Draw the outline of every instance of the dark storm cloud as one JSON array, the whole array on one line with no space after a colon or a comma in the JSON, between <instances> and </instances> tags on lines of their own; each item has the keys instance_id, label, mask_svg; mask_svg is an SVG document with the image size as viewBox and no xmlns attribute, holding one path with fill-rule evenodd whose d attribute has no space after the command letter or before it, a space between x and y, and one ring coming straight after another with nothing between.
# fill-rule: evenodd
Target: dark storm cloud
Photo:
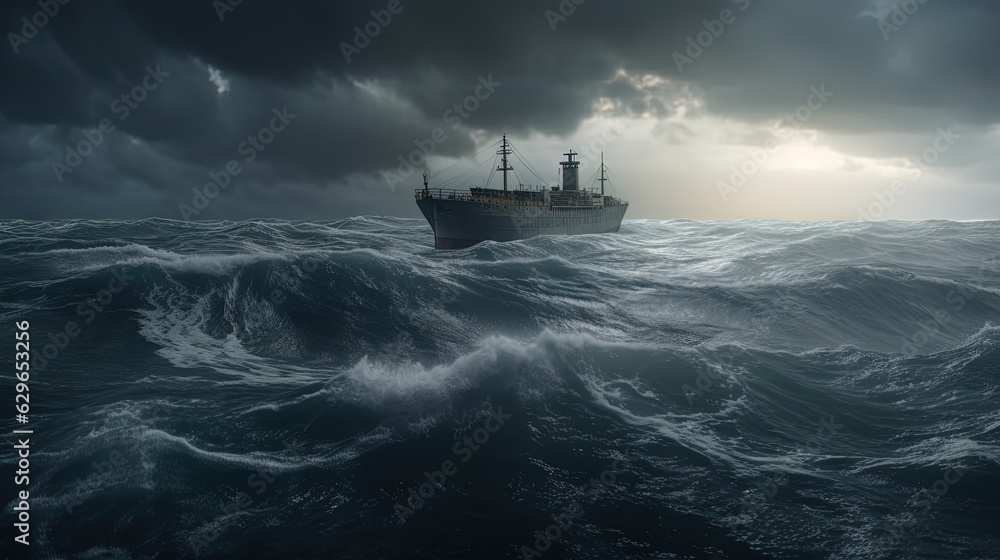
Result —
<instances>
[{"instance_id":1,"label":"dark storm cloud","mask_svg":"<svg viewBox=\"0 0 1000 560\"><path fill-rule=\"evenodd\" d=\"M70 0L32 39L0 47L0 111L3 128L0 165L5 217L70 216L84 207L90 215L154 214L177 218L177 205L232 159L248 136L267 126L276 107L297 116L237 178L243 189L267 189L267 182L303 185L302 199L317 200L324 188L354 193L341 198L358 204L335 212L383 213L368 205L370 191L358 184L386 186L380 175L440 126L449 137L435 152L456 157L474 153L473 131L566 135L593 113L596 101L609 98L620 115L667 116L690 88L705 98L707 112L751 121L772 119L802 104L812 85L826 84L837 96L810 124L847 134L929 131L948 121L983 127L998 121L998 5L984 0L929 0L887 37L875 18L886 15L892 3L875 0L714 0L705 2L517 1L505 3L401 0L401 8L370 42L344 50L389 2L328 3L316 1L244 2L220 15L213 0L144 2ZM58 181L51 164L107 117L116 127L81 165ZM447 119L450 108L476 92L483 78L500 84L456 130ZM134 90L157 65L169 75L122 119L114 103ZM37 2L15 1L0 6L0 30L21 33L23 20L41 10ZM729 9L734 20L685 64L676 56L692 54L688 37L695 38ZM669 80L651 92L618 73L634 77L649 73ZM73 201L72 207L30 201L41 191ZM283 206L271 201L237 211L242 216ZM229 84L221 95L209 78L211 67ZM675 127L672 141L683 142L689 134ZM225 216L217 206L201 216Z\"/></svg>"}]
</instances>

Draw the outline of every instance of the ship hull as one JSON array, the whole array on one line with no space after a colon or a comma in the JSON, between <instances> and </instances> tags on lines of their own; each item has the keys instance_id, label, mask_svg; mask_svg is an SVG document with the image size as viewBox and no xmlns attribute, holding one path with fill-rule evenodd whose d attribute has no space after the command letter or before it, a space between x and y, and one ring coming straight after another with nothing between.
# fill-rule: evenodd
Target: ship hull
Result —
<instances>
[{"instance_id":1,"label":"ship hull","mask_svg":"<svg viewBox=\"0 0 1000 560\"><path fill-rule=\"evenodd\" d=\"M618 231L628 207L627 203L591 208L553 208L546 206L524 206L484 203L466 200L451 200L439 198L425 198L416 202L435 234L435 249L461 249L489 240L502 242L520 240L542 235L572 235L609 233Z\"/></svg>"}]
</instances>

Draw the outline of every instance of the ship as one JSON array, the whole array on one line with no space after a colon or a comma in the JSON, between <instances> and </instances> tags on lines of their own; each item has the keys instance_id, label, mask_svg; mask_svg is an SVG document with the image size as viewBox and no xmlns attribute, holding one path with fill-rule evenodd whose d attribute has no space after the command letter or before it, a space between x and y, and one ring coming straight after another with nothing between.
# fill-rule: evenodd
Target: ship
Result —
<instances>
[{"instance_id":1,"label":"ship","mask_svg":"<svg viewBox=\"0 0 1000 560\"><path fill-rule=\"evenodd\" d=\"M500 164L495 170L503 173L503 188L489 188L489 180L484 187L472 186L463 190L430 188L428 172L424 172L423 188L415 190L416 203L433 230L435 249L463 249L485 241L507 242L543 235L566 235L617 233L630 203L605 193L605 183L609 182L602 152L600 172L600 188L581 188L579 177L580 163L577 152L569 150L561 164L562 186L526 186L519 183L516 188L508 189L508 172L513 171L509 157L515 151L504 134L497 153Z\"/></svg>"}]
</instances>

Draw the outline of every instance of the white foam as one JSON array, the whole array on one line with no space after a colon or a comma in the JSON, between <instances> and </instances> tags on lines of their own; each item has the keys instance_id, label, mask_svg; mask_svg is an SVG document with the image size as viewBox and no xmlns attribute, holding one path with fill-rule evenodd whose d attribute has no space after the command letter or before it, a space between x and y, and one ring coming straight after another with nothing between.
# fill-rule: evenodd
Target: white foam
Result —
<instances>
[{"instance_id":1,"label":"white foam","mask_svg":"<svg viewBox=\"0 0 1000 560\"><path fill-rule=\"evenodd\" d=\"M288 364L278 364L266 358L254 355L245 348L235 334L231 333L224 338L216 338L206 332L206 324L209 318L212 300L220 296L215 292L202 295L191 294L178 287L172 287L170 291L155 287L150 294L151 309L136 310L140 317L140 333L146 340L159 346L157 353L176 367L188 369L201 367L208 368L232 377L229 382L243 384L293 384L317 380L324 372Z\"/></svg>"},{"instance_id":2,"label":"white foam","mask_svg":"<svg viewBox=\"0 0 1000 560\"><path fill-rule=\"evenodd\" d=\"M34 257L57 257L61 267L67 272L86 273L113 267L135 267L143 265L155 265L169 271L199 273L221 276L230 273L233 269L256 262L273 260L280 261L289 259L286 253L258 250L245 253L200 253L188 255L166 250L154 249L138 243L116 246L102 246L83 248L52 249L41 253L30 253Z\"/></svg>"}]
</instances>

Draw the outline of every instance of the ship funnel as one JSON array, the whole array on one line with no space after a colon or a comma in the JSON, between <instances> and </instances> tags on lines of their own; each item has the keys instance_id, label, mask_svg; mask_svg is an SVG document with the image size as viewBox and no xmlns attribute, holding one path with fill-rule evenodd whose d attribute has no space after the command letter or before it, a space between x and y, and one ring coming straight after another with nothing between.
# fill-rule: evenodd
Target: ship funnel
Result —
<instances>
[{"instance_id":1,"label":"ship funnel","mask_svg":"<svg viewBox=\"0 0 1000 560\"><path fill-rule=\"evenodd\" d=\"M563 186L563 190L579 190L579 166L580 162L574 159L578 154L570 150L570 152L563 154L567 156L567 161L559 162L562 167Z\"/></svg>"}]
</instances>

